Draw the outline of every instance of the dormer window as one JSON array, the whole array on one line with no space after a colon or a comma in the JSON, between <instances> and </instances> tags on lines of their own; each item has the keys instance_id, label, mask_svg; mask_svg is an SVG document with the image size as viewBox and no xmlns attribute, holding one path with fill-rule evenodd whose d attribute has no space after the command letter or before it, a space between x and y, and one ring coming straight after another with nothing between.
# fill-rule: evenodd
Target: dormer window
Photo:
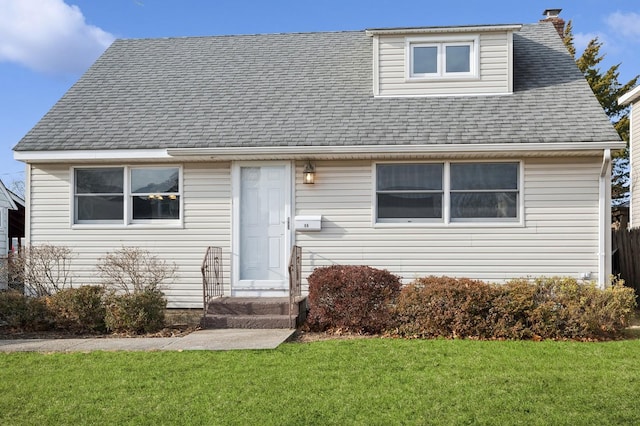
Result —
<instances>
[{"instance_id":1,"label":"dormer window","mask_svg":"<svg viewBox=\"0 0 640 426\"><path fill-rule=\"evenodd\" d=\"M408 80L463 78L477 78L478 62L478 56L477 51L478 37L446 37L442 38L424 37L406 38L406 76Z\"/></svg>"}]
</instances>

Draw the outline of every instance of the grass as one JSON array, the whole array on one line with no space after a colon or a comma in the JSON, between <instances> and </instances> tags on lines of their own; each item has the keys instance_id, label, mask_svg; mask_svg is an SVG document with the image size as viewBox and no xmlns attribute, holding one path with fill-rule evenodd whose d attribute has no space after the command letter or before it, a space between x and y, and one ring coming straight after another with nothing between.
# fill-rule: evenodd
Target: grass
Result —
<instances>
[{"instance_id":1,"label":"grass","mask_svg":"<svg viewBox=\"0 0 640 426\"><path fill-rule=\"evenodd\" d=\"M0 424L197 424L290 424L294 425L363 424L552 424L556 425L605 424L640 424L637 396L640 392L640 340L598 343L509 341L505 342L432 340L361 339L284 345L271 351L193 352L105 352L62 354L0 354Z\"/></svg>"}]
</instances>

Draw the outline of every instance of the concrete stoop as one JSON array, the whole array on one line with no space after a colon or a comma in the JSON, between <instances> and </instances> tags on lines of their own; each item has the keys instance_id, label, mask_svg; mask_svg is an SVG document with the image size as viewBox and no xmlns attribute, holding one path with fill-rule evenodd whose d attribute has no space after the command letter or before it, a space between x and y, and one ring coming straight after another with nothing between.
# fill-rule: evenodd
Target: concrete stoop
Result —
<instances>
[{"instance_id":1,"label":"concrete stoop","mask_svg":"<svg viewBox=\"0 0 640 426\"><path fill-rule=\"evenodd\" d=\"M233 328L256 329L288 329L295 328L306 319L306 297L296 298L290 318L289 311L289 297L221 297L210 302L206 315L202 321L202 327L212 329Z\"/></svg>"}]
</instances>

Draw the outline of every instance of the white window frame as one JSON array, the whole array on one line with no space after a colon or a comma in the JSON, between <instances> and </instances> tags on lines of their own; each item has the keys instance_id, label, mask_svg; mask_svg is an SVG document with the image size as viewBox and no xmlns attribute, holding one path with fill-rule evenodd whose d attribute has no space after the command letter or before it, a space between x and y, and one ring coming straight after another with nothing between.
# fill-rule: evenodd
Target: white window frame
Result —
<instances>
[{"instance_id":1,"label":"white window frame","mask_svg":"<svg viewBox=\"0 0 640 426\"><path fill-rule=\"evenodd\" d=\"M128 223L133 224L139 224L174 223L179 222L182 216L182 192L181 188L182 176L182 170L180 167L171 165L155 165L151 166L132 166L127 168L126 172L128 176L126 180L129 184L125 191L129 199L128 219ZM153 193L154 195L171 197L173 194L179 198L180 213L177 219L133 219L133 197L140 196L151 195L151 193L142 193L138 192L134 193L131 189L131 177L133 169L169 169L171 168L177 168L179 173L178 178L179 179L177 192L173 192Z\"/></svg>"},{"instance_id":2,"label":"white window frame","mask_svg":"<svg viewBox=\"0 0 640 426\"><path fill-rule=\"evenodd\" d=\"M419 81L433 79L475 79L479 78L479 36L450 36L446 37L407 37L405 40L405 77L407 81ZM469 72L446 72L445 66L446 62L446 46L470 46ZM414 47L437 47L437 69L436 73L414 73L413 69Z\"/></svg>"},{"instance_id":3,"label":"white window frame","mask_svg":"<svg viewBox=\"0 0 640 426\"><path fill-rule=\"evenodd\" d=\"M378 227L445 227L523 227L525 223L524 216L525 193L524 188L524 161L511 159L483 160L450 160L418 162L414 161L384 161L372 162L372 227ZM451 218L451 163L459 164L466 163L478 164L483 163L518 163L518 188L517 193L518 197L517 206L517 213L515 218ZM391 220L378 218L377 185L377 164L444 164L443 171L443 219L397 219Z\"/></svg>"},{"instance_id":4,"label":"white window frame","mask_svg":"<svg viewBox=\"0 0 640 426\"><path fill-rule=\"evenodd\" d=\"M152 228L183 227L184 209L183 168L181 165L171 164L153 165L92 165L72 166L70 169L70 225L72 229L87 228L104 228L135 227ZM99 169L102 168L121 168L123 172L123 220L96 220L76 222L76 192L75 171L83 169ZM131 170L146 168L150 169L157 168L177 168L179 173L178 193L166 193L169 194L177 194L179 198L179 206L180 211L178 219L145 219L133 220L133 205L132 200L134 195L131 190Z\"/></svg>"},{"instance_id":5,"label":"white window frame","mask_svg":"<svg viewBox=\"0 0 640 426\"><path fill-rule=\"evenodd\" d=\"M437 223L442 224L445 216L445 202L447 198L445 189L446 185L444 180L445 176L444 170L446 166L445 162L441 161L430 161L428 162L378 162L374 164L374 201L375 219L376 223L392 224L421 223ZM377 184L377 165L416 165L418 164L431 165L442 165L443 169L442 184L442 188L439 190L408 190L386 191L378 191ZM378 193L398 193L435 194L441 194L442 198L442 204L441 217L433 218L378 218Z\"/></svg>"}]
</instances>

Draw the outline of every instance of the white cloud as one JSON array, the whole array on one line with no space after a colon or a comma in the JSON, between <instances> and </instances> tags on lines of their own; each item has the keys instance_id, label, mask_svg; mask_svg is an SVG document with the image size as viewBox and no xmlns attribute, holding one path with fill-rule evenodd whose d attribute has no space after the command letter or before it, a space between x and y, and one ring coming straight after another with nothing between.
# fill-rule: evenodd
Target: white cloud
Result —
<instances>
[{"instance_id":1,"label":"white cloud","mask_svg":"<svg viewBox=\"0 0 640 426\"><path fill-rule=\"evenodd\" d=\"M609 15L608 15L605 21L610 29L612 31L636 42L640 42L640 14L632 12L627 13L615 12Z\"/></svg>"},{"instance_id":2,"label":"white cloud","mask_svg":"<svg viewBox=\"0 0 640 426\"><path fill-rule=\"evenodd\" d=\"M601 41L605 46L610 44L606 35L598 32L599 33L574 33L574 46L576 50L576 55L578 58L587 46L589 42L597 37L600 43Z\"/></svg>"},{"instance_id":3,"label":"white cloud","mask_svg":"<svg viewBox=\"0 0 640 426\"><path fill-rule=\"evenodd\" d=\"M55 74L78 73L85 71L91 64L114 40L114 36L93 25L88 25L80 9L76 6L67 4L62 0L0 0L0 60L18 63L37 71Z\"/></svg>"}]
</instances>

